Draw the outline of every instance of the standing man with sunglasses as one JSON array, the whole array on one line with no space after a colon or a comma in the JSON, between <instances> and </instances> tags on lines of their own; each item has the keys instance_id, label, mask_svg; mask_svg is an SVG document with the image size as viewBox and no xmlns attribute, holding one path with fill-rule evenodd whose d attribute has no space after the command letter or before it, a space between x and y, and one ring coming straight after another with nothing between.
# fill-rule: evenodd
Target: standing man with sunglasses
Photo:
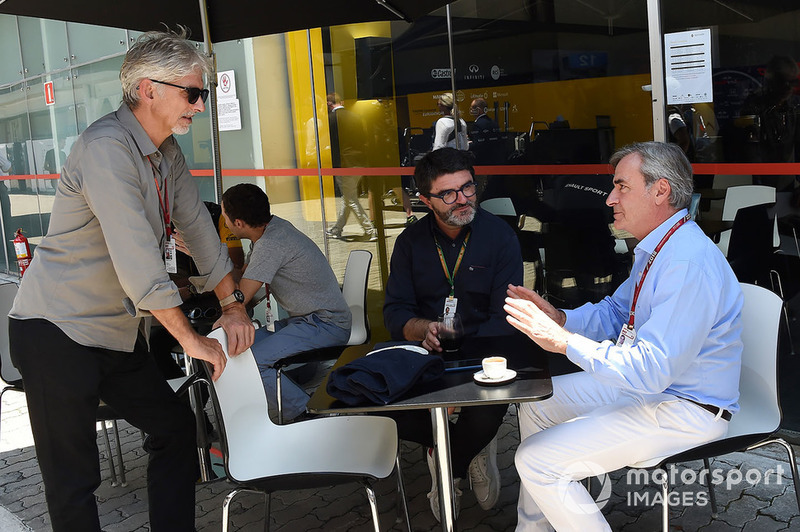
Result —
<instances>
[{"instance_id":1,"label":"standing man with sunglasses","mask_svg":"<svg viewBox=\"0 0 800 532\"><path fill-rule=\"evenodd\" d=\"M224 311L217 323L227 332L229 353L234 356L251 346L255 332L243 306L225 247L221 245L174 135L187 133L194 115L205 110L203 80L210 72L208 60L181 34L154 32L144 34L127 53L120 72L124 104L87 128L73 146L59 180L48 232L36 250L12 309L9 329L12 360L21 372L53 531L100 531L94 492L101 482L94 421L100 399L122 417L148 434L144 447L149 452L148 485L151 531L194 531L195 482L198 477L195 424L191 411L171 390L148 353L146 336L151 315L158 319L192 357L207 361L213 368L213 380L220 376L227 360L218 342L196 334L179 308L182 299L168 274L174 270L175 245L169 223L179 230L201 273L191 279L198 292L214 289Z\"/></svg>"},{"instance_id":2,"label":"standing man with sunglasses","mask_svg":"<svg viewBox=\"0 0 800 532\"><path fill-rule=\"evenodd\" d=\"M384 320L393 340L421 341L424 348L436 352L442 351L437 335L437 316L445 314L445 306L461 316L465 337L510 335L514 329L506 322L503 307L507 282L513 279L523 282L523 269L519 241L507 223L476 206L476 185L471 153L446 147L428 153L416 166L414 177L421 199L432 212L417 223L406 228L395 243L384 304ZM482 509L491 509L498 500L500 483L496 460L496 435L508 405L462 408L457 422L450 427L453 473L457 480L469 474L471 486ZM432 447L433 439L429 413L422 411L406 411L393 416L398 423L399 437ZM434 515L439 518L438 492L434 481L429 497ZM427 453L433 479L436 475L432 456Z\"/></svg>"}]
</instances>

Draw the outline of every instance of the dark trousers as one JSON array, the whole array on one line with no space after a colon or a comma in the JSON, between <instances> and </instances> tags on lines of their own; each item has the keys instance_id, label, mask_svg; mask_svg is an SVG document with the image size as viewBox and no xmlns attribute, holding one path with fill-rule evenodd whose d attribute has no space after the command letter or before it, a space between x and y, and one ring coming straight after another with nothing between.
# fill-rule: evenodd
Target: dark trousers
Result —
<instances>
[{"instance_id":1,"label":"dark trousers","mask_svg":"<svg viewBox=\"0 0 800 532\"><path fill-rule=\"evenodd\" d=\"M178 399L157 369L141 337L132 353L83 346L73 341L51 322L41 319L21 320L11 319L9 327L11 358L22 375L37 455L45 487L45 494L54 532L99 531L100 527L94 492L101 483L96 428L96 416L100 398L131 424L149 434L145 447L149 454L148 489L151 531L194 531L195 483L199 473L197 462L195 422L191 410Z\"/></svg>"},{"instance_id":2,"label":"dark trousers","mask_svg":"<svg viewBox=\"0 0 800 532\"><path fill-rule=\"evenodd\" d=\"M508 408L507 404L494 405L462 408L455 423L449 422L449 430L452 468L454 478L466 478L468 466L471 461L494 437L499 429ZM398 437L404 440L413 441L427 447L433 447L433 432L430 412L426 410L406 410L386 414L397 422Z\"/></svg>"}]
</instances>

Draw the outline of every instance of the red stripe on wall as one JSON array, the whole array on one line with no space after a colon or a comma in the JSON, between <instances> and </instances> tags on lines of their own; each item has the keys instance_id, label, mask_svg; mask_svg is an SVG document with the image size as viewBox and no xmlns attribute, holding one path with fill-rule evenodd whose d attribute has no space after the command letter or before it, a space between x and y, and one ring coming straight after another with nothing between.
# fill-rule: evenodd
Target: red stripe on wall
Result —
<instances>
[{"instance_id":1,"label":"red stripe on wall","mask_svg":"<svg viewBox=\"0 0 800 532\"><path fill-rule=\"evenodd\" d=\"M294 169L290 168L264 169L223 169L222 173L223 177L278 177L330 175L388 176L413 175L414 167L361 167L351 168ZM475 170L477 175L588 175L592 174L607 175L612 174L612 168L606 164L566 164L564 165L514 165L476 166ZM693 165L695 174L750 175L800 175L800 163L698 163ZM0 176L0 180L5 181L37 179L58 179L60 174L29 174L23 175ZM213 170L191 170L192 175L196 177L213 177Z\"/></svg>"}]
</instances>

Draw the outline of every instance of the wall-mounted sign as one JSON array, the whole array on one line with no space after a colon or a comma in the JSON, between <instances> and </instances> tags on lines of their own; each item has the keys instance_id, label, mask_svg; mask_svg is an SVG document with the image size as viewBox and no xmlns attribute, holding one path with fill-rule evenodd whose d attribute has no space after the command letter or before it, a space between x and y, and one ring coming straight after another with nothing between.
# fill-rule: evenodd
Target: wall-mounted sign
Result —
<instances>
[{"instance_id":1,"label":"wall-mounted sign","mask_svg":"<svg viewBox=\"0 0 800 532\"><path fill-rule=\"evenodd\" d=\"M240 107L236 92L235 76L233 70L217 72L217 110L219 131L224 131L241 130L242 128Z\"/></svg>"},{"instance_id":2,"label":"wall-mounted sign","mask_svg":"<svg viewBox=\"0 0 800 532\"><path fill-rule=\"evenodd\" d=\"M51 106L55 104L54 86L53 81L49 81L44 83L44 92L45 102L47 106Z\"/></svg>"},{"instance_id":3,"label":"wall-mounted sign","mask_svg":"<svg viewBox=\"0 0 800 532\"><path fill-rule=\"evenodd\" d=\"M711 47L711 29L701 29L688 31L664 34L666 78L667 104L675 104L713 102Z\"/></svg>"}]
</instances>

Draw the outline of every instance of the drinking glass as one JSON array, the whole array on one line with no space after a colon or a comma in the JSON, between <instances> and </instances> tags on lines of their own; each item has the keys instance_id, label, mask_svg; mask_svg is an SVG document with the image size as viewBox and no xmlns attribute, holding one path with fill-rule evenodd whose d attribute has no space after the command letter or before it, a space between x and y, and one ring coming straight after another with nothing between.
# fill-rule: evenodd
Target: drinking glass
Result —
<instances>
[{"instance_id":1,"label":"drinking glass","mask_svg":"<svg viewBox=\"0 0 800 532\"><path fill-rule=\"evenodd\" d=\"M447 314L449 315L439 316L438 321L438 331L437 335L444 352L454 352L459 350L463 341L463 328L461 319L458 314Z\"/></svg>"}]
</instances>

